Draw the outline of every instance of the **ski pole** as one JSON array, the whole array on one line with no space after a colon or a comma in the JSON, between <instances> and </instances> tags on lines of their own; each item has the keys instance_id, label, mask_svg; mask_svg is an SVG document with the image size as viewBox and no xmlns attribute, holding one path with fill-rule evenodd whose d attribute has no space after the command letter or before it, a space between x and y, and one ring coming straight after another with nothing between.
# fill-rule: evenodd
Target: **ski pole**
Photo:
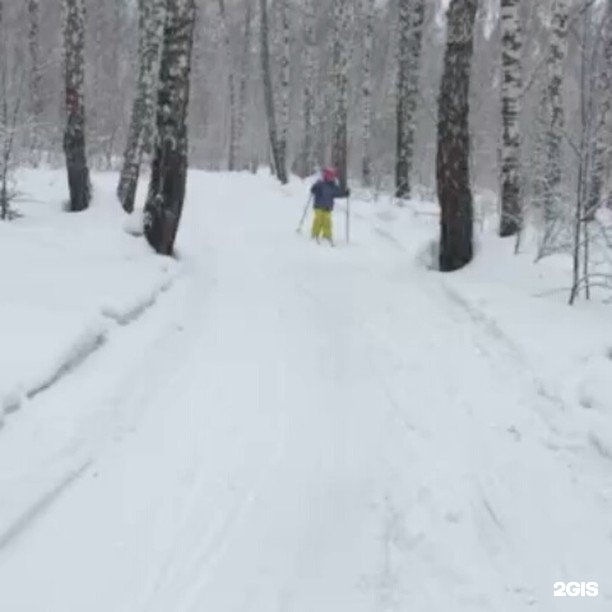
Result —
<instances>
[{"instance_id":1,"label":"ski pole","mask_svg":"<svg viewBox=\"0 0 612 612\"><path fill-rule=\"evenodd\" d=\"M301 231L309 210L312 200L312 194L311 194L308 199L305 207L300 221L297 229L297 233L300 233Z\"/></svg>"},{"instance_id":2,"label":"ski pole","mask_svg":"<svg viewBox=\"0 0 612 612\"><path fill-rule=\"evenodd\" d=\"M347 244L349 243L350 239L350 195L347 196L346 209L346 240Z\"/></svg>"}]
</instances>

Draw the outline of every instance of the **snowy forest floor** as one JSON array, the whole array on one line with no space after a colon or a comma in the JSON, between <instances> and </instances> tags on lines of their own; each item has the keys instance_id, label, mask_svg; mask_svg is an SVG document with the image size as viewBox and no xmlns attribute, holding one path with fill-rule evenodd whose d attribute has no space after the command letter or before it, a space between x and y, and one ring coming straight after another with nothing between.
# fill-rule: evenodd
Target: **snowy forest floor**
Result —
<instances>
[{"instance_id":1,"label":"snowy forest floor","mask_svg":"<svg viewBox=\"0 0 612 612\"><path fill-rule=\"evenodd\" d=\"M436 207L415 201L401 209L388 202L353 201L352 242L345 246L342 206L335 213L338 249L317 245L295 231L308 190L299 180L281 188L268 176L191 173L176 261L157 257L132 234L114 196L116 174L94 174L95 200L91 210L74 216L60 212L67 192L62 171L20 171L21 219L0 225L0 609L15 612L218 612L501 611L609 610L612 606L612 343L609 306L598 303L565 306L570 277L567 260L557 257L533 265L533 254L512 255L513 244L483 233L476 262L461 272L445 276L427 269L431 242L437 235ZM553 599L553 582L594 581L600 585L598 598Z\"/></svg>"}]
</instances>

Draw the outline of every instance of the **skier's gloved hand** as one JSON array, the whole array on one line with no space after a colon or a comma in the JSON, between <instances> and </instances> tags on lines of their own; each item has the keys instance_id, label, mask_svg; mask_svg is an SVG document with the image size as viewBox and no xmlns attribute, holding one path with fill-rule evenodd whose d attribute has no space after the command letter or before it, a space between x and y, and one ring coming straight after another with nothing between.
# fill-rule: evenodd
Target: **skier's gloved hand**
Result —
<instances>
[{"instance_id":1,"label":"skier's gloved hand","mask_svg":"<svg viewBox=\"0 0 612 612\"><path fill-rule=\"evenodd\" d=\"M350 193L350 189L347 187L344 194L344 197L349 197L351 192Z\"/></svg>"}]
</instances>

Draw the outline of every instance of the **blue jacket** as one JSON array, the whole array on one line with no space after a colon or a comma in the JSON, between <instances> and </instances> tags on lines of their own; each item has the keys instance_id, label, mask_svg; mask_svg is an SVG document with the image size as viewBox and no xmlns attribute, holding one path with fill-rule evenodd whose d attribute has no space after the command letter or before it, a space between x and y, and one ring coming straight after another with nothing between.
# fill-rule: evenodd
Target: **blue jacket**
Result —
<instances>
[{"instance_id":1,"label":"blue jacket","mask_svg":"<svg viewBox=\"0 0 612 612\"><path fill-rule=\"evenodd\" d=\"M314 208L329 211L333 210L334 204L334 199L340 197L345 197L346 193L342 189L336 181L330 182L326 182L322 180L318 180L311 188L311 192L314 197Z\"/></svg>"}]
</instances>

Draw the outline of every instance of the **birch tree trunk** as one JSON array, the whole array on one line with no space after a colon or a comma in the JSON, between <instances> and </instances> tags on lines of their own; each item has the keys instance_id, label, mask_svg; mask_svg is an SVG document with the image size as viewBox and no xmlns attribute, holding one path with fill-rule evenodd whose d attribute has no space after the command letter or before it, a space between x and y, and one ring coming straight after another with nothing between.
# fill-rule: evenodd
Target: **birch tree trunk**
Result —
<instances>
[{"instance_id":1,"label":"birch tree trunk","mask_svg":"<svg viewBox=\"0 0 612 612\"><path fill-rule=\"evenodd\" d=\"M145 149L151 146L155 115L156 91L159 75L159 64L165 13L165 0L139 0L139 72L136 95L133 104L132 113L124 159L117 192L120 201L125 211L130 214L133 210L142 160Z\"/></svg>"},{"instance_id":2,"label":"birch tree trunk","mask_svg":"<svg viewBox=\"0 0 612 612\"><path fill-rule=\"evenodd\" d=\"M237 118L237 97L235 71L229 28L225 7L224 0L218 0L219 9L223 34L224 45L228 75L229 106L230 128L229 142L228 163L228 170L233 171L237 169L238 134Z\"/></svg>"},{"instance_id":3,"label":"birch tree trunk","mask_svg":"<svg viewBox=\"0 0 612 612\"><path fill-rule=\"evenodd\" d=\"M251 0L245 0L245 17L243 47L242 56L241 75L239 89L239 103L236 128L237 132L236 138L237 144L237 150L236 154L238 166L241 170L246 170L249 166L245 151L246 114L247 116L249 74L251 51L252 27L252 4Z\"/></svg>"},{"instance_id":4,"label":"birch tree trunk","mask_svg":"<svg viewBox=\"0 0 612 612\"><path fill-rule=\"evenodd\" d=\"M304 0L304 43L305 47L303 89L302 96L303 118L303 132L302 145L297 166L297 173L303 177L310 175L314 169L315 130L316 98L315 91L317 38L316 33L316 17L315 0Z\"/></svg>"},{"instance_id":5,"label":"birch tree trunk","mask_svg":"<svg viewBox=\"0 0 612 612\"><path fill-rule=\"evenodd\" d=\"M282 184L286 184L288 180L286 164L286 160L282 157L281 150L279 143L279 136L274 99L273 81L271 70L270 54L269 25L267 0L260 0L260 54L261 58L265 108L268 127L270 146L274 171L277 177Z\"/></svg>"},{"instance_id":6,"label":"birch tree trunk","mask_svg":"<svg viewBox=\"0 0 612 612\"><path fill-rule=\"evenodd\" d=\"M469 118L469 97L475 20L478 0L451 0L447 15L447 40L438 106L438 125L436 171L437 193L441 208L441 233L439 257L440 271L454 271L469 263L473 256L473 207L469 169L470 147Z\"/></svg>"},{"instance_id":7,"label":"birch tree trunk","mask_svg":"<svg viewBox=\"0 0 612 612\"><path fill-rule=\"evenodd\" d=\"M187 118L189 99L194 27L196 15L195 0L168 0L164 30L156 113L157 135L153 155L150 186L145 207L145 234L149 243L159 254L172 255L181 216L185 194L188 162L188 141Z\"/></svg>"},{"instance_id":8,"label":"birch tree trunk","mask_svg":"<svg viewBox=\"0 0 612 612\"><path fill-rule=\"evenodd\" d=\"M36 168L40 160L41 152L40 153L41 141L40 135L43 112L43 103L41 87L42 85L42 73L40 51L40 5L39 0L28 0L28 20L29 24L28 35L28 45L30 65L30 84L29 88L30 98L30 111L32 122L30 149L30 155L31 161Z\"/></svg>"},{"instance_id":9,"label":"birch tree trunk","mask_svg":"<svg viewBox=\"0 0 612 612\"><path fill-rule=\"evenodd\" d=\"M288 0L278 0L278 19L280 30L278 34L280 38L280 73L279 96L279 155L285 168L288 164L288 140L290 120L290 110L291 76L290 57L291 49L290 26L288 11Z\"/></svg>"},{"instance_id":10,"label":"birch tree trunk","mask_svg":"<svg viewBox=\"0 0 612 612\"><path fill-rule=\"evenodd\" d=\"M349 8L349 0L334 0L334 35L333 58L334 106L332 137L332 163L338 172L339 180L342 189L347 189L348 151L348 92L349 70L349 50L348 39L350 30L351 14Z\"/></svg>"},{"instance_id":11,"label":"birch tree trunk","mask_svg":"<svg viewBox=\"0 0 612 612\"><path fill-rule=\"evenodd\" d=\"M612 28L612 0L607 0L602 30L600 66L595 85L596 89L597 114L596 125L592 150L592 162L589 193L588 197L586 215L591 221L604 196L603 190L606 171L606 166L612 162Z\"/></svg>"},{"instance_id":12,"label":"birch tree trunk","mask_svg":"<svg viewBox=\"0 0 612 612\"><path fill-rule=\"evenodd\" d=\"M89 206L91 191L86 154L85 131L84 80L85 75L84 58L84 36L85 10L83 0L63 0L64 44L64 66L66 122L63 145L66 160L70 198L69 210L74 212L84 210Z\"/></svg>"},{"instance_id":13,"label":"birch tree trunk","mask_svg":"<svg viewBox=\"0 0 612 612\"><path fill-rule=\"evenodd\" d=\"M499 235L503 237L514 235L520 231L522 224L521 184L521 138L520 118L522 102L522 69L521 58L523 45L520 9L521 9L521 0L501 0L502 75L502 122L503 126L501 158L501 209Z\"/></svg>"},{"instance_id":14,"label":"birch tree trunk","mask_svg":"<svg viewBox=\"0 0 612 612\"><path fill-rule=\"evenodd\" d=\"M365 187L370 187L372 184L371 133L372 121L372 70L373 50L374 28L374 18L375 0L363 0L362 9L364 23L362 61L362 142L363 149L362 164L362 182Z\"/></svg>"},{"instance_id":15,"label":"birch tree trunk","mask_svg":"<svg viewBox=\"0 0 612 612\"><path fill-rule=\"evenodd\" d=\"M563 88L564 66L567 53L567 37L569 25L569 0L554 0L553 6L551 32L551 40L547 63L546 106L547 119L546 132L546 153L544 175L544 212L547 225L552 224L558 217L561 211L562 165L562 144L565 127Z\"/></svg>"},{"instance_id":16,"label":"birch tree trunk","mask_svg":"<svg viewBox=\"0 0 612 612\"><path fill-rule=\"evenodd\" d=\"M410 179L414 149L414 138L421 53L425 6L425 0L399 0L399 58L397 89L397 140L396 163L396 197L401 198L410 197L411 190Z\"/></svg>"},{"instance_id":17,"label":"birch tree trunk","mask_svg":"<svg viewBox=\"0 0 612 612\"><path fill-rule=\"evenodd\" d=\"M587 208L588 190L588 176L590 145L592 134L593 112L594 76L593 65L594 53L592 41L592 5L586 5L582 17L583 24L580 42L581 49L580 92L579 114L580 120L580 130L578 174L576 189L576 202L574 212L573 261L573 281L568 304L572 305L580 292L580 285L583 284L587 299L590 299L590 292L588 272L589 268L589 229L585 219L585 212ZM584 270L584 277L580 277Z\"/></svg>"}]
</instances>

